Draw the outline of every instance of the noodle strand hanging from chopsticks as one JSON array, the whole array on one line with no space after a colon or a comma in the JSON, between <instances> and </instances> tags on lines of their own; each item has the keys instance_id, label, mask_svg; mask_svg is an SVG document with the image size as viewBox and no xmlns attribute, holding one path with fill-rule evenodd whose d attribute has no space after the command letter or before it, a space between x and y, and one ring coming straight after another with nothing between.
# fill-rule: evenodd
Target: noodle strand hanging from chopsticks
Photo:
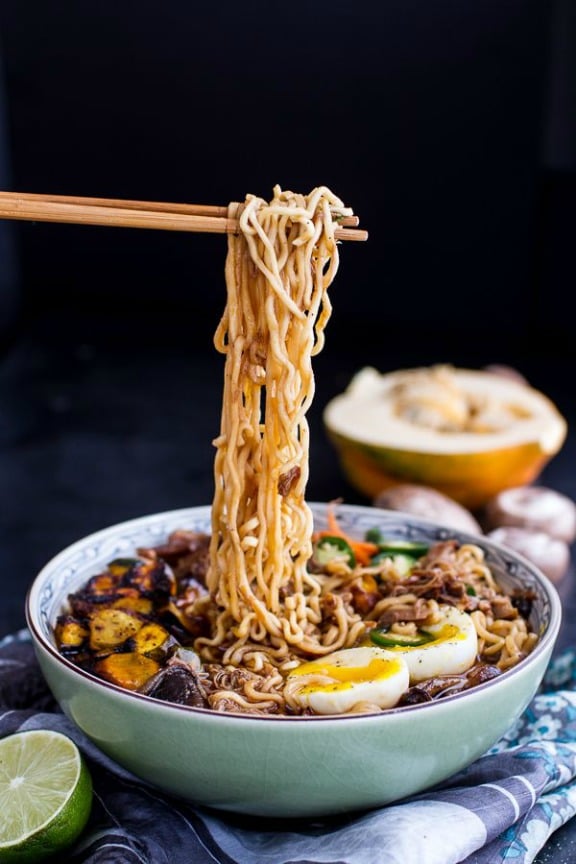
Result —
<instances>
[{"instance_id":1,"label":"noodle strand hanging from chopsticks","mask_svg":"<svg viewBox=\"0 0 576 864\"><path fill-rule=\"evenodd\" d=\"M208 586L220 609L219 635L203 643L218 646L224 634L235 634L228 652L236 655L241 644L271 645L281 656L288 655L288 645L313 654L326 654L346 644L352 616L339 609L335 616L338 628L327 637L318 630L321 586L306 567L312 552L312 514L304 498L308 475L309 433L306 414L315 393L311 357L323 348L325 327L332 311L327 291L338 269L338 251L334 233L338 218L353 214L327 187L319 187L306 196L275 189L271 203L249 194L243 206L231 205L230 218L239 217L240 234L229 237L226 267L227 306L214 338L217 349L226 355L221 431L216 441L215 476L209 582Z\"/></svg>"}]
</instances>

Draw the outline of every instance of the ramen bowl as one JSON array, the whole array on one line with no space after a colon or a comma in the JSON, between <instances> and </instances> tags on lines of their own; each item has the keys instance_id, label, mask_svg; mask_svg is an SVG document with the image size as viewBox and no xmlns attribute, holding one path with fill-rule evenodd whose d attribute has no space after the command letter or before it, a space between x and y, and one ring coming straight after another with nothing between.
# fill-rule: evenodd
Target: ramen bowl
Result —
<instances>
[{"instance_id":1,"label":"ramen bowl","mask_svg":"<svg viewBox=\"0 0 576 864\"><path fill-rule=\"evenodd\" d=\"M106 528L71 545L46 564L31 585L26 602L27 620L39 662L49 687L66 715L109 757L155 787L196 804L239 813L275 817L312 817L379 807L427 789L468 765L494 745L527 707L541 683L557 637L561 616L560 602L554 587L534 566L510 550L481 537L465 534L429 521L371 507L340 505L337 516L344 531L361 538L368 529L378 527L387 537L434 542L451 538L480 545L498 581L506 591L521 586L532 588L535 597L529 623L541 636L532 653L512 669L477 687L436 701L369 714L330 716L270 717L230 714L171 704L107 683L77 667L58 652L53 634L56 618L66 607L67 597L114 558L130 555L137 547L161 544L174 529L210 530L210 507L195 507L145 516ZM327 505L312 503L316 528L326 527Z\"/></svg>"}]
</instances>

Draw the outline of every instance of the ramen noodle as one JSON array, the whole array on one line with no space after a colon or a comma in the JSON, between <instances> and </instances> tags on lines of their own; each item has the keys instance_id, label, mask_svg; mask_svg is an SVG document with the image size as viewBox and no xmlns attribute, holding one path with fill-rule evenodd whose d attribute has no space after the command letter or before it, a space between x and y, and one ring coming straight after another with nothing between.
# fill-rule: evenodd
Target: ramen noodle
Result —
<instances>
[{"instance_id":1,"label":"ramen noodle","mask_svg":"<svg viewBox=\"0 0 576 864\"><path fill-rule=\"evenodd\" d=\"M337 218L353 213L326 188L320 187L306 197L282 192L277 186L270 204L249 195L239 218L241 234L230 237L226 268L227 306L215 337L216 348L226 355L220 437L216 439L215 492L212 510L212 538L208 584L220 610L215 638L202 644L207 649L229 643L223 661L241 664L248 653L252 666L264 645L262 660L273 657L278 661L288 658L293 647L312 654L325 654L348 643L354 622L342 608L335 631L323 632L319 582L306 568L311 554L312 516L305 499L308 465L309 435L306 414L315 393L311 357L323 347L324 329L331 310L327 290L337 271L338 255L334 232Z\"/></svg>"}]
</instances>

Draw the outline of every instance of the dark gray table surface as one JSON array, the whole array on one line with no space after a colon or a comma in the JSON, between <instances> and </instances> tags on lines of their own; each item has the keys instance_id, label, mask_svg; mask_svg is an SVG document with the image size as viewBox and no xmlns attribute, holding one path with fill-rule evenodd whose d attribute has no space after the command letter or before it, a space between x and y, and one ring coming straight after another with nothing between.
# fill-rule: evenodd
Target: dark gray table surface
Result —
<instances>
[{"instance_id":1,"label":"dark gray table surface","mask_svg":"<svg viewBox=\"0 0 576 864\"><path fill-rule=\"evenodd\" d=\"M148 513L211 502L213 439L218 432L221 392L222 360L209 343L191 348L186 344L167 345L130 329L101 342L87 338L81 329L60 335L48 327L23 335L4 351L0 367L0 637L25 626L24 605L26 590L40 567L67 544L106 525ZM378 366L378 359L367 352L332 351L328 346L316 360L317 394L309 416L311 431L311 468L308 500L329 500L339 496L349 503L370 503L346 484L322 426L322 409L328 399L346 386L352 373L367 361ZM555 400L568 420L569 435L561 452L548 466L538 481L576 499L576 408L565 373L565 365L539 358L532 364L524 357L520 369ZM576 819L555 833L536 864L567 864L576 860ZM556 651L575 645L576 583L572 569L559 587L565 616ZM486 356L485 362L500 360Z\"/></svg>"}]
</instances>

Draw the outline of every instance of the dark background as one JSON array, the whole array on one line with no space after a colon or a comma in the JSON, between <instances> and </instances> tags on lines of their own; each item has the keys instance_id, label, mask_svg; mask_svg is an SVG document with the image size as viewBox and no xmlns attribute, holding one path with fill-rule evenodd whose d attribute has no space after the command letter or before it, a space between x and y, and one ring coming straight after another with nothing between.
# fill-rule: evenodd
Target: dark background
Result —
<instances>
[{"instance_id":1,"label":"dark background","mask_svg":"<svg viewBox=\"0 0 576 864\"><path fill-rule=\"evenodd\" d=\"M370 235L368 243L343 243L325 351L316 360L317 396L309 416L313 435L309 498L363 500L346 485L323 431L320 415L326 402L365 363L382 369L446 361L476 367L495 362L512 364L555 400L570 421L576 409L571 391L575 357L574 318L567 308L576 275L572 247L576 191L576 84L573 53L576 16L572 0L388 0L384 3L343 0L301 0L300 4L124 0L2 0L0 7L0 188L22 191L225 204L249 192L268 197L274 184L304 192L325 183L353 207ZM225 238L220 236L0 221L0 507L0 568L10 579L0 604L0 635L23 624L23 593L39 567L69 541L120 519L212 500L212 439L218 431L222 362L211 339L224 305ZM566 467L575 450L570 437L563 462L552 465L544 480L575 496L574 480Z\"/></svg>"},{"instance_id":2,"label":"dark background","mask_svg":"<svg viewBox=\"0 0 576 864\"><path fill-rule=\"evenodd\" d=\"M394 348L422 336L448 354L455 347L481 357L487 338L498 352L521 349L532 356L552 334L556 354L567 350L559 336L573 332L557 302L573 283L574 273L559 273L558 256L563 241L555 221L560 200L573 182L576 153L575 87L570 92L570 16L574 26L574 4L544 0L438 0L388 0L384 3L343 0L305 0L292 9L284 2L190 4L189 0L100 0L3 0L0 13L11 173L7 184L15 190L225 204L252 192L267 197L275 183L301 191L326 183L353 207L372 236L368 246L347 248L335 296L332 341L365 343L364 332ZM157 329L194 317L192 341L203 348L222 307L223 238L55 225L22 225L17 228L25 318L82 316L89 321L119 319ZM197 315L207 322L199 333Z\"/></svg>"}]
</instances>

